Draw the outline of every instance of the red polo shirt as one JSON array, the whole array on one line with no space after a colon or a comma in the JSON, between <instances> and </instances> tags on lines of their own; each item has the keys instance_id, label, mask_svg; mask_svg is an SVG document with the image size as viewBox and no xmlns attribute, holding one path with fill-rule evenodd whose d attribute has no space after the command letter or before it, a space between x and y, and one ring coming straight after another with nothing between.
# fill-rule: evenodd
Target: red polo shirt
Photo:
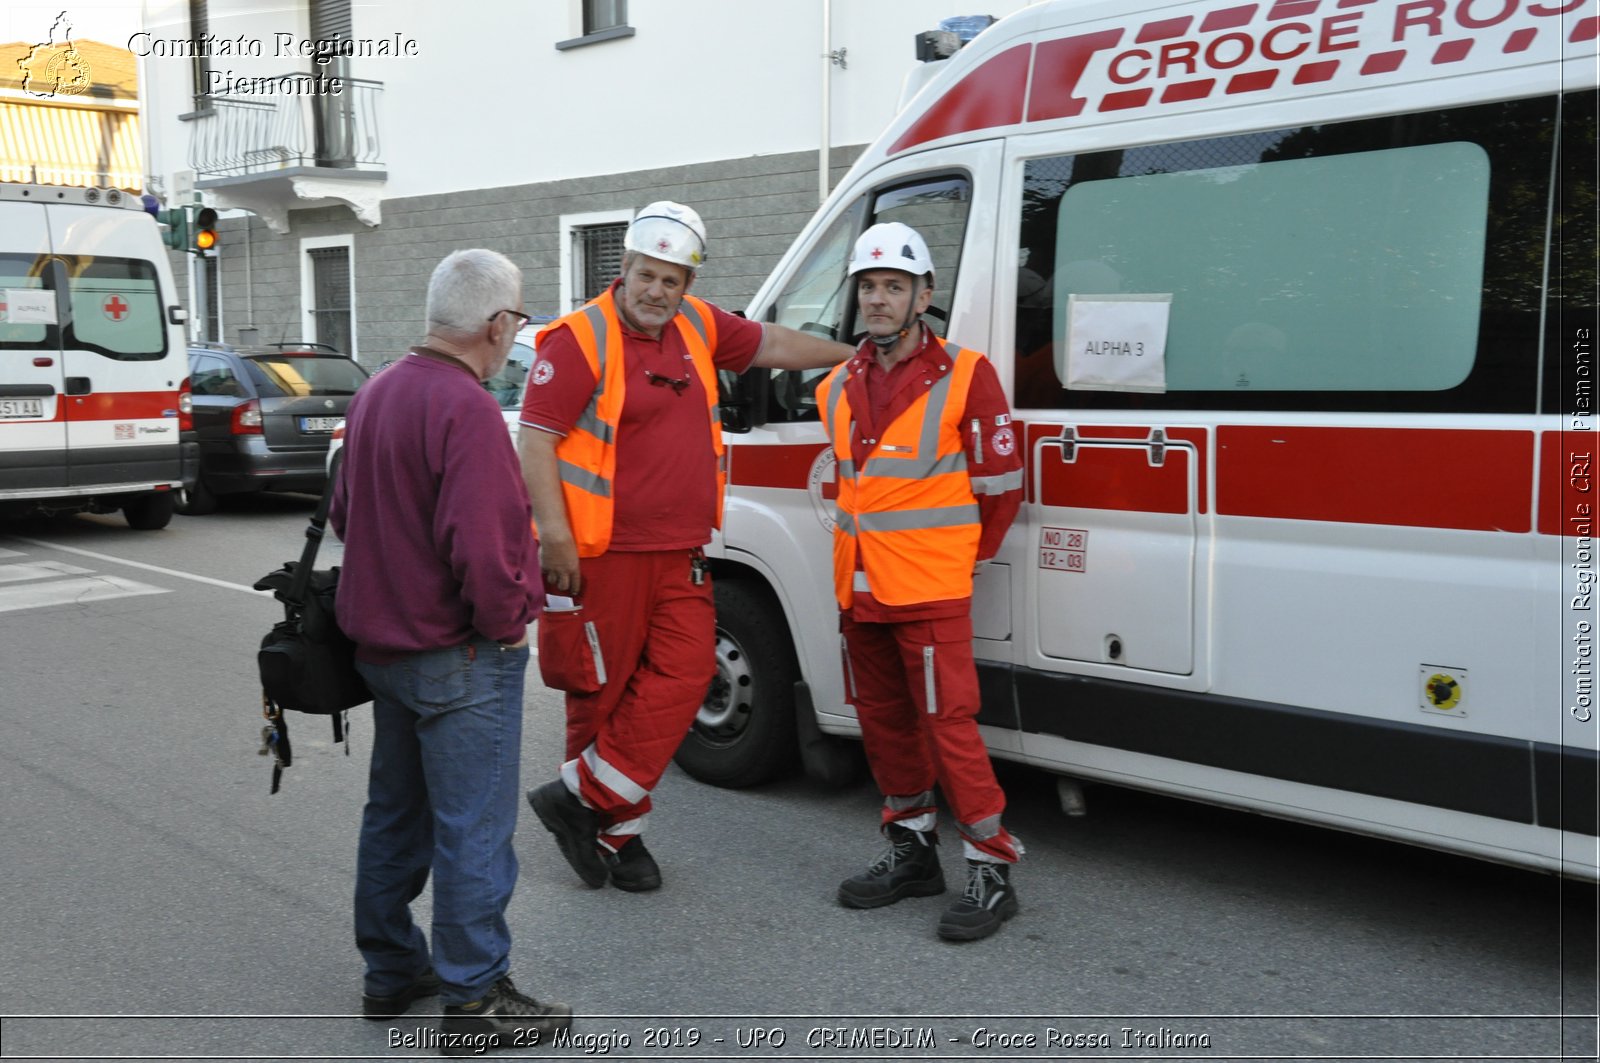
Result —
<instances>
[{"instance_id":1,"label":"red polo shirt","mask_svg":"<svg viewBox=\"0 0 1600 1063\"><path fill-rule=\"evenodd\" d=\"M715 462L707 419L707 398L677 325L669 323L657 339L622 326L625 390L617 437L617 467L613 482L614 511L611 550L632 551L686 549L705 545L710 539L716 511ZM565 436L587 406L598 384L571 329L561 327L541 339L519 423ZM711 307L718 343L711 353L717 369L743 373L758 354L764 334L762 325Z\"/></svg>"}]
</instances>

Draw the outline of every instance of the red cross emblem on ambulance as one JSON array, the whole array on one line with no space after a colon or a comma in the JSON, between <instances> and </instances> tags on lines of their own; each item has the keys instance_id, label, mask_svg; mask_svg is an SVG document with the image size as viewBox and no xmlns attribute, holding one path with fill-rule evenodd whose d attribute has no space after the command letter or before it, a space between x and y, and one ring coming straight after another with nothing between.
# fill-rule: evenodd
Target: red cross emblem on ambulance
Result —
<instances>
[{"instance_id":1,"label":"red cross emblem on ambulance","mask_svg":"<svg viewBox=\"0 0 1600 1063\"><path fill-rule=\"evenodd\" d=\"M112 294L103 302L102 307L103 314L109 319L115 322L120 322L130 311L129 305L119 294Z\"/></svg>"}]
</instances>

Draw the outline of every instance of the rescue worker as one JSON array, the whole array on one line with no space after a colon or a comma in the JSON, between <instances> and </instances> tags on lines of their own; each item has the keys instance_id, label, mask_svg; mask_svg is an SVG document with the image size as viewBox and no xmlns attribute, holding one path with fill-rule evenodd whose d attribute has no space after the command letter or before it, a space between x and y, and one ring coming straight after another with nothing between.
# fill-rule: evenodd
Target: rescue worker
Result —
<instances>
[{"instance_id":1,"label":"rescue worker","mask_svg":"<svg viewBox=\"0 0 1600 1063\"><path fill-rule=\"evenodd\" d=\"M1016 436L997 374L985 356L943 341L920 320L933 294L934 266L923 238L905 223L871 225L855 243L849 266L867 336L853 358L830 373L817 392L826 430L838 459L837 523L833 541L834 577L844 639L847 695L856 708L870 765L884 800L881 826L891 846L874 864L840 885L837 899L846 908L877 908L907 897L941 895L946 887L937 851L935 782L954 815L968 866L964 894L942 914L937 933L948 941L986 938L1019 910L1009 873L1023 849L1000 823L1005 803L976 724L980 694L972 651L971 600L975 568L994 555L1019 507L1023 476Z\"/></svg>"},{"instance_id":2,"label":"rescue worker","mask_svg":"<svg viewBox=\"0 0 1600 1063\"><path fill-rule=\"evenodd\" d=\"M548 614L539 631L542 672L584 661L593 674L560 680L566 692L566 757L557 779L527 793L529 802L585 885L637 892L660 888L661 870L641 839L653 790L703 702L715 672L715 617L711 581L702 549L720 523L725 479L717 385L718 370L824 368L850 357L851 347L776 325L747 321L688 294L706 255L706 229L694 209L659 201L642 209L625 232L622 276L601 296L547 326L536 338L537 356L521 415L520 452L540 543L540 562L549 594L575 599L570 615Z\"/></svg>"}]
</instances>

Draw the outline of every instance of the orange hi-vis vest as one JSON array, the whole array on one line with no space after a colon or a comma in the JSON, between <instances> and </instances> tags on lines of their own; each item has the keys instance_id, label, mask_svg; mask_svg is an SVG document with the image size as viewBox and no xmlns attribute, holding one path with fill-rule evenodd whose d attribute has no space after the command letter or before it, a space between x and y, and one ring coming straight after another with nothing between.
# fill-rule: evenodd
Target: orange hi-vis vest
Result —
<instances>
[{"instance_id":1,"label":"orange hi-vis vest","mask_svg":"<svg viewBox=\"0 0 1600 1063\"><path fill-rule=\"evenodd\" d=\"M846 364L836 368L819 387L818 400L837 459L837 504L833 546L835 590L841 609L850 608L855 591L866 591L885 605L906 605L970 597L981 530L979 506L969 480L960 423L975 370L981 354L938 341L953 361L951 370L881 431L860 468L851 456L856 422L846 392Z\"/></svg>"},{"instance_id":2,"label":"orange hi-vis vest","mask_svg":"<svg viewBox=\"0 0 1600 1063\"><path fill-rule=\"evenodd\" d=\"M568 326L585 356L598 384L589 402L571 430L555 448L569 524L581 558L598 556L608 549L612 535L614 510L613 489L617 458L616 438L625 396L624 338L612 291L607 291L577 310L554 321L539 333L536 342L554 329ZM708 304L687 294L668 328L676 327L682 336L706 396L710 437L716 461L717 491L716 528L721 526L726 474L718 399L717 371L711 354L717 343L714 318Z\"/></svg>"}]
</instances>

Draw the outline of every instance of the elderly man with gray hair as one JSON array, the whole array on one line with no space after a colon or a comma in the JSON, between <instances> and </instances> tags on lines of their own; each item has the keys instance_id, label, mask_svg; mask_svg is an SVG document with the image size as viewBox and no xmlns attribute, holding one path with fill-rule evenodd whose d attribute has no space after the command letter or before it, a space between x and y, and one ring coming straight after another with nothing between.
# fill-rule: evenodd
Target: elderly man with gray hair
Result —
<instances>
[{"instance_id":1,"label":"elderly man with gray hair","mask_svg":"<svg viewBox=\"0 0 1600 1063\"><path fill-rule=\"evenodd\" d=\"M519 872L512 841L517 818L524 676L529 657L527 630L542 608L542 589L528 495L498 405L481 384L503 367L524 315L520 270L501 254L478 248L454 252L440 263L428 284L426 341L364 386L349 404L343 462L329 517L346 548L337 608L339 623L357 645L357 667L374 694L374 733L368 792L359 841L355 911L356 942L366 962L362 1013L370 1019L394 1018L423 996L441 995L440 1049L451 1055L532 1043L570 1025L571 1009L519 993L509 977L510 933L504 915ZM409 910L432 874L433 890L432 948Z\"/></svg>"}]
</instances>

